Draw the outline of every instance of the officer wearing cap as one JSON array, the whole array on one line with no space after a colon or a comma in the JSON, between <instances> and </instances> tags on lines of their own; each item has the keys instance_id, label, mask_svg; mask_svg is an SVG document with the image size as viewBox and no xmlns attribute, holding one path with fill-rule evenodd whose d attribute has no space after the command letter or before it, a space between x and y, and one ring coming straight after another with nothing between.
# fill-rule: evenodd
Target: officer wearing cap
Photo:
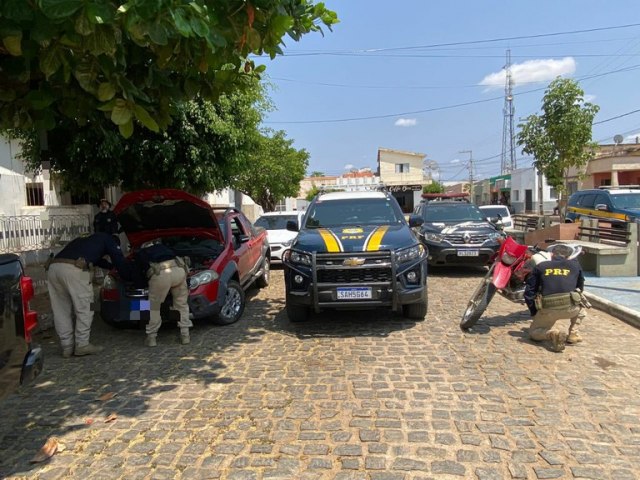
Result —
<instances>
[{"instance_id":1,"label":"officer wearing cap","mask_svg":"<svg viewBox=\"0 0 640 480\"><path fill-rule=\"evenodd\" d=\"M550 260L539 263L527 279L524 296L527 305L533 318L529 331L529 335L532 340L539 341L547 340L551 341L553 350L557 352L563 351L566 343L574 344L583 341L576 330L585 315L583 306L588 304L582 293L584 286L584 278L581 266L576 259L569 259L573 252L573 247L566 245L558 244L549 248L552 255ZM559 319L570 319L571 324L567 335L553 326Z\"/></svg>"},{"instance_id":2,"label":"officer wearing cap","mask_svg":"<svg viewBox=\"0 0 640 480\"><path fill-rule=\"evenodd\" d=\"M146 328L145 346L153 347L157 346L157 334L160 328L162 321L160 308L170 291L174 309L179 315L177 322L180 329L180 343L189 345L190 341L189 329L193 326L189 316L188 297L189 291L186 279L187 279L188 267L185 259L176 255L172 249L162 243L160 239L156 239L144 244L135 254L138 275L142 274L148 285L150 308L150 318Z\"/></svg>"},{"instance_id":3,"label":"officer wearing cap","mask_svg":"<svg viewBox=\"0 0 640 480\"><path fill-rule=\"evenodd\" d=\"M97 233L102 232L110 234L117 234L118 230L118 224L116 215L111 209L111 204L107 199L102 198L99 205L100 211L94 216L94 232Z\"/></svg>"},{"instance_id":4,"label":"officer wearing cap","mask_svg":"<svg viewBox=\"0 0 640 480\"><path fill-rule=\"evenodd\" d=\"M95 233L86 237L76 238L63 248L56 256L49 259L46 265L49 293L54 319L54 325L60 340L63 358L67 358L72 355L81 356L98 353L103 348L90 343L90 331L93 318L92 304L94 297L90 271L93 265L108 269L115 267L123 278L130 278L130 270L121 251L118 237L105 233ZM102 257L110 256L111 262Z\"/></svg>"}]
</instances>

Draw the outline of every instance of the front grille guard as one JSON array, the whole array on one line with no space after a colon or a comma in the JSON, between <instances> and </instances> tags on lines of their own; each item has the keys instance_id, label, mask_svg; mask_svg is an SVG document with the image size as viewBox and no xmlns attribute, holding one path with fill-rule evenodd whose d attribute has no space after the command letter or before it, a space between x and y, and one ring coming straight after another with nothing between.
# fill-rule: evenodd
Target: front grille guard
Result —
<instances>
[{"instance_id":1,"label":"front grille guard","mask_svg":"<svg viewBox=\"0 0 640 480\"><path fill-rule=\"evenodd\" d=\"M397 264L396 253L393 251L379 251L377 252L363 252L335 253L331 254L312 252L311 274L312 278L313 294L313 303L314 309L318 314L320 311L318 273L319 269L331 270L354 269L365 269L380 268L391 269L391 278L390 282L381 282L367 283L367 285L385 287L389 288L393 292L397 292ZM365 263L360 266L348 266L342 265L343 260L355 257L365 259ZM318 264L318 259L330 259L332 262L339 261L340 264L334 265ZM397 300L396 295L392 294L392 309L397 310ZM323 283L322 286L337 286L346 284L333 284ZM380 263L368 263L372 260L380 260ZM355 283L351 285L359 285Z\"/></svg>"}]
</instances>

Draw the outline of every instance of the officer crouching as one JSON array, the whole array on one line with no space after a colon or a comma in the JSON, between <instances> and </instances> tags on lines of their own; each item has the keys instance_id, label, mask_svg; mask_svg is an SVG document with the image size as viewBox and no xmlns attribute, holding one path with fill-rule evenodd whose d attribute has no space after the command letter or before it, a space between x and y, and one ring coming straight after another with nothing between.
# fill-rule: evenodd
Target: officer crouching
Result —
<instances>
[{"instance_id":1,"label":"officer crouching","mask_svg":"<svg viewBox=\"0 0 640 480\"><path fill-rule=\"evenodd\" d=\"M531 274L527 279L524 297L533 319L529 332L530 338L535 341L549 340L552 344L553 351L560 352L564 350L566 343L574 344L582 341L577 329L586 314L584 308L590 308L589 303L582 293L584 286L584 278L581 266L577 260L568 258L573 252L573 248L567 245L557 244L549 249L552 254L551 260L542 262L536 266ZM570 319L570 326L567 333L559 331L554 325L559 319Z\"/></svg>"},{"instance_id":2,"label":"officer crouching","mask_svg":"<svg viewBox=\"0 0 640 480\"><path fill-rule=\"evenodd\" d=\"M54 325L61 344L63 358L95 354L101 351L103 347L90 344L90 331L94 314L92 307L94 296L91 273L94 266L109 269L115 267L123 278L129 278L129 270L121 251L118 237L105 233L97 233L84 237L80 237L73 240L62 249L56 256L49 259L46 264L48 287L54 320ZM112 262L105 260L107 254Z\"/></svg>"},{"instance_id":3,"label":"officer crouching","mask_svg":"<svg viewBox=\"0 0 640 480\"><path fill-rule=\"evenodd\" d=\"M145 345L152 347L157 346L157 335L162 322L160 309L169 292L171 292L173 303L173 309L179 313L178 325L180 329L180 342L185 345L190 343L189 329L193 326L189 316L188 297L189 291L187 283L188 266L186 260L176 255L172 249L162 244L160 238L146 243L135 253L135 262L138 267L138 272L144 276L148 287L150 307L149 322L146 326L146 334Z\"/></svg>"}]
</instances>

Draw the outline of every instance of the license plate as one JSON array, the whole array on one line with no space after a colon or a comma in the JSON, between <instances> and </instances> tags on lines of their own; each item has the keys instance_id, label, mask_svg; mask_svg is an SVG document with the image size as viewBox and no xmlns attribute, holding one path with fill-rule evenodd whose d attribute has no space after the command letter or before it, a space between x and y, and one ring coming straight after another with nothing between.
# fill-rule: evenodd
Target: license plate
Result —
<instances>
[{"instance_id":1,"label":"license plate","mask_svg":"<svg viewBox=\"0 0 640 480\"><path fill-rule=\"evenodd\" d=\"M371 288L367 287L359 287L355 288L337 288L337 300L348 300L371 299L372 297L372 293Z\"/></svg>"},{"instance_id":2,"label":"license plate","mask_svg":"<svg viewBox=\"0 0 640 480\"><path fill-rule=\"evenodd\" d=\"M474 257L480 256L479 255L479 251L477 250L459 250L461 251L457 251L457 256Z\"/></svg>"}]
</instances>

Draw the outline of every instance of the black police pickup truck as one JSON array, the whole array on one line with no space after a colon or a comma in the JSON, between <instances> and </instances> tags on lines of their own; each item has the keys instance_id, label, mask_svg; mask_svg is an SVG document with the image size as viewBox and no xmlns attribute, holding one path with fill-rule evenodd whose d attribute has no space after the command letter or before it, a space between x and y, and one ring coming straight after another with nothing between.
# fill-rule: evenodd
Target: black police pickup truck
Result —
<instances>
[{"instance_id":1,"label":"black police pickup truck","mask_svg":"<svg viewBox=\"0 0 640 480\"><path fill-rule=\"evenodd\" d=\"M361 309L382 307L402 312L405 317L423 321L427 312L427 274L426 251L410 228L419 226L422 221L418 216L411 215L408 223L394 197L387 192L375 191L322 193L318 194L310 204L297 236L283 258L286 293L286 308L289 319L294 322L306 320L311 311L319 312L325 309ZM296 222L288 222L287 229L298 231Z\"/></svg>"}]
</instances>

